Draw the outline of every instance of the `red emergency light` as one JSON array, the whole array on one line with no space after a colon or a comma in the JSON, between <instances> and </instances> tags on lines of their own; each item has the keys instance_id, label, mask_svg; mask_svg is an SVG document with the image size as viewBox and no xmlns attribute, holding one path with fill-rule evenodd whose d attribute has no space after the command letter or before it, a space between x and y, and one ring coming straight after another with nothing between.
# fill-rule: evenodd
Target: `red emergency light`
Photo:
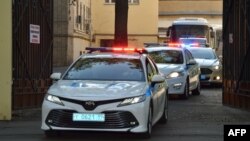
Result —
<instances>
[{"instance_id":1,"label":"red emergency light","mask_svg":"<svg viewBox=\"0 0 250 141\"><path fill-rule=\"evenodd\" d=\"M87 47L86 50L90 51L87 53L91 53L95 51L104 52L112 52L127 53L136 53L134 52L139 53L144 53L146 52L144 48L128 47Z\"/></svg>"}]
</instances>

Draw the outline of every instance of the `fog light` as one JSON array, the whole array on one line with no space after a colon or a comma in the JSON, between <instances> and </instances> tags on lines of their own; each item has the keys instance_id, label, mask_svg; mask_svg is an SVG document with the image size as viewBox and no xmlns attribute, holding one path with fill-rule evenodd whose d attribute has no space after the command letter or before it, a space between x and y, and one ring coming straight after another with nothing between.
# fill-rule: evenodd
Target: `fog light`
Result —
<instances>
[{"instance_id":1,"label":"fog light","mask_svg":"<svg viewBox=\"0 0 250 141\"><path fill-rule=\"evenodd\" d=\"M135 122L130 122L131 125L135 125L137 123Z\"/></svg>"},{"instance_id":2,"label":"fog light","mask_svg":"<svg viewBox=\"0 0 250 141\"><path fill-rule=\"evenodd\" d=\"M222 77L218 76L217 75L216 80L220 80L221 78Z\"/></svg>"}]
</instances>

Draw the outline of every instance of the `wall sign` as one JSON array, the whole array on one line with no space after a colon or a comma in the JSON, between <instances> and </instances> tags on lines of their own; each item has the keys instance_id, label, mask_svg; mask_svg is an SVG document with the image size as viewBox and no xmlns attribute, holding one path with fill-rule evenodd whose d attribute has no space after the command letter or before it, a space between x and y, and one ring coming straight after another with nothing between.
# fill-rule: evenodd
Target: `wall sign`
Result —
<instances>
[{"instance_id":1,"label":"wall sign","mask_svg":"<svg viewBox=\"0 0 250 141\"><path fill-rule=\"evenodd\" d=\"M40 26L38 25L30 24L30 43L39 44L40 44Z\"/></svg>"}]
</instances>

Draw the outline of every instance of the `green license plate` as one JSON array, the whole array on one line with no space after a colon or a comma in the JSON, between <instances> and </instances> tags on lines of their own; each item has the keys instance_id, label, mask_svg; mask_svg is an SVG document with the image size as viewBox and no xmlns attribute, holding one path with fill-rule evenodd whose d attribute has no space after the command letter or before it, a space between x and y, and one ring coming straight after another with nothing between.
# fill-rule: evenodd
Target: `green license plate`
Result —
<instances>
[{"instance_id":1,"label":"green license plate","mask_svg":"<svg viewBox=\"0 0 250 141\"><path fill-rule=\"evenodd\" d=\"M105 114L99 113L73 113L73 121L83 121L98 122L104 122L105 120Z\"/></svg>"}]
</instances>

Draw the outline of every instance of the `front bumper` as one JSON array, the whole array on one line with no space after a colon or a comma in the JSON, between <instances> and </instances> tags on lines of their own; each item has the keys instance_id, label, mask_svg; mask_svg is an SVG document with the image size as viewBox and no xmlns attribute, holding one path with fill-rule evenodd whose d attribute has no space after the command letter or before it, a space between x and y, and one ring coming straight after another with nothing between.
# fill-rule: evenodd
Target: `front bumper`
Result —
<instances>
[{"instance_id":1,"label":"front bumper","mask_svg":"<svg viewBox=\"0 0 250 141\"><path fill-rule=\"evenodd\" d=\"M201 84L221 84L222 82L222 70L213 70L209 68L202 68L200 69L204 71L201 71L201 73L200 80Z\"/></svg>"},{"instance_id":2,"label":"front bumper","mask_svg":"<svg viewBox=\"0 0 250 141\"><path fill-rule=\"evenodd\" d=\"M171 94L183 94L185 89L186 81L186 77L182 76L183 77L180 77L168 79L167 80L169 86L168 93Z\"/></svg>"},{"instance_id":3,"label":"front bumper","mask_svg":"<svg viewBox=\"0 0 250 141\"><path fill-rule=\"evenodd\" d=\"M117 106L121 102L112 103L101 105L90 111L83 109L85 108L81 105L64 101L63 100L64 106L60 105L44 100L42 107L42 123L41 130L64 130L97 131L101 131L124 132L133 132L138 133L147 131L147 117L149 109L150 98L148 96L145 101L139 103L126 106L118 107ZM105 113L105 122L93 122L73 121L72 118L73 113Z\"/></svg>"}]
</instances>

